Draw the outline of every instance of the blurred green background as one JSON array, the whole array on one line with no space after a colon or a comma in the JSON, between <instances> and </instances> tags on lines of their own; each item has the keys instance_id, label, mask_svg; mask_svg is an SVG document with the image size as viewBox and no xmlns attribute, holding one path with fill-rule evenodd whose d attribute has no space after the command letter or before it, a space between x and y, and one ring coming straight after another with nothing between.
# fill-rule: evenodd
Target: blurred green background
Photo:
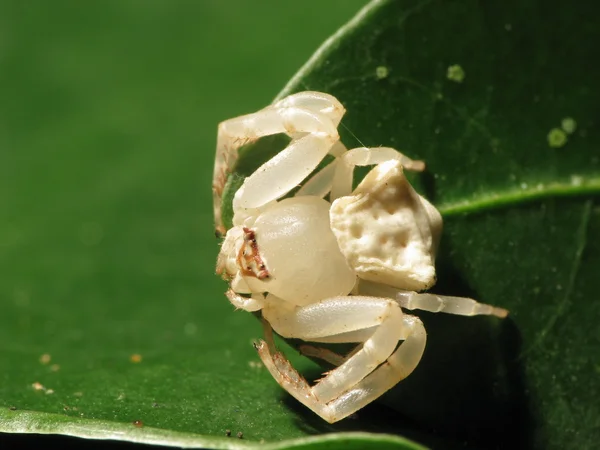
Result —
<instances>
[{"instance_id":1,"label":"blurred green background","mask_svg":"<svg viewBox=\"0 0 600 450\"><path fill-rule=\"evenodd\" d=\"M206 433L222 433L223 421L210 422L219 407L207 394L223 388L236 402L246 388L228 384L227 373L245 368L254 353L249 340L260 335L259 325L252 316L234 312L223 295L225 286L213 273L218 247L212 229L211 180L217 122L265 106L326 37L330 35L366 2L362 0L304 0L300 3L277 0L103 0L89 1L1 0L0 11L0 405L98 419L130 421L143 416L149 425ZM205 388L204 411L189 396ZM55 392L44 396L30 387L36 381ZM150 408L150 402L172 401L172 409ZM128 360L132 354L142 354L143 362L135 366ZM264 386L269 395L280 391L274 382ZM219 376L208 373L215 363L221 364ZM46 352L52 363L44 365L38 360ZM239 361L230 354L248 356Z\"/></svg>"}]
</instances>

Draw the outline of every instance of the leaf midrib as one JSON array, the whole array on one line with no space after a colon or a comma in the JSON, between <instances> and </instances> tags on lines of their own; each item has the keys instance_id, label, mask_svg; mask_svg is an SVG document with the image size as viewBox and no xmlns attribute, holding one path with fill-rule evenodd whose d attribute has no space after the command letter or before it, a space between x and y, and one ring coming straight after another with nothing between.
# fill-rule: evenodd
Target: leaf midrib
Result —
<instances>
[{"instance_id":1,"label":"leaf midrib","mask_svg":"<svg viewBox=\"0 0 600 450\"><path fill-rule=\"evenodd\" d=\"M600 178L594 178L573 177L568 181L560 181L530 185L524 188L515 188L492 192L475 196L469 199L452 202L442 202L436 205L441 214L446 217L457 215L471 214L512 205L518 205L553 197L568 197L594 195L600 194Z\"/></svg>"}]
</instances>

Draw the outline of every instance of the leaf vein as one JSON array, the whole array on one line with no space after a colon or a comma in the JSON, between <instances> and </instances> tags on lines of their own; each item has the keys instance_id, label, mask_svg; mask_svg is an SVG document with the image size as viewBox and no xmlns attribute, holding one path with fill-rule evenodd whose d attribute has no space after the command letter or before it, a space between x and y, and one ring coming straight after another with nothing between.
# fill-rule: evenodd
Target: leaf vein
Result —
<instances>
[{"instance_id":1,"label":"leaf vein","mask_svg":"<svg viewBox=\"0 0 600 450\"><path fill-rule=\"evenodd\" d=\"M447 217L451 216L478 213L489 210L496 209L504 206L521 204L553 197L563 197L596 194L600 194L600 179L596 178L581 179L576 177L577 183L564 181L540 184L523 189L508 189L490 194L481 195L465 200L438 204L437 207L443 216Z\"/></svg>"},{"instance_id":2,"label":"leaf vein","mask_svg":"<svg viewBox=\"0 0 600 450\"><path fill-rule=\"evenodd\" d=\"M557 306L554 312L547 322L545 327L540 331L530 346L522 352L521 356L523 356L541 345L552 329L560 317L565 313L568 308L578 272L581 266L582 256L587 243L587 232L590 220L593 201L590 199L585 202L583 206L582 215L577 231L576 247L565 293L562 299Z\"/></svg>"}]
</instances>

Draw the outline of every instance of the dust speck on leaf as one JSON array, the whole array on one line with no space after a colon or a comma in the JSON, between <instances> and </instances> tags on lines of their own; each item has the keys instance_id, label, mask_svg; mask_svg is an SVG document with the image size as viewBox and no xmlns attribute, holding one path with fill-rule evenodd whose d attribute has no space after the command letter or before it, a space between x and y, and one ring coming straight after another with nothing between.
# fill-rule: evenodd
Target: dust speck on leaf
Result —
<instances>
[{"instance_id":1,"label":"dust speck on leaf","mask_svg":"<svg viewBox=\"0 0 600 450\"><path fill-rule=\"evenodd\" d=\"M376 77L381 80L387 78L389 75L389 69L385 66L378 66L376 69Z\"/></svg>"},{"instance_id":2,"label":"dust speck on leaf","mask_svg":"<svg viewBox=\"0 0 600 450\"><path fill-rule=\"evenodd\" d=\"M44 364L48 364L51 360L51 355L46 353L44 354L42 354L39 359L40 363L46 365Z\"/></svg>"},{"instance_id":3,"label":"dust speck on leaf","mask_svg":"<svg viewBox=\"0 0 600 450\"><path fill-rule=\"evenodd\" d=\"M39 391L47 389L39 382L35 382L31 385L34 390Z\"/></svg>"},{"instance_id":4,"label":"dust speck on leaf","mask_svg":"<svg viewBox=\"0 0 600 450\"><path fill-rule=\"evenodd\" d=\"M133 423L134 426L138 428L144 427L142 426L144 425L143 422L141 420L135 420Z\"/></svg>"},{"instance_id":5,"label":"dust speck on leaf","mask_svg":"<svg viewBox=\"0 0 600 450\"><path fill-rule=\"evenodd\" d=\"M237 434L237 438L240 439L244 438L243 437L243 432L239 431Z\"/></svg>"},{"instance_id":6,"label":"dust speck on leaf","mask_svg":"<svg viewBox=\"0 0 600 450\"><path fill-rule=\"evenodd\" d=\"M564 132L568 134L571 134L575 132L577 128L577 124L575 120L570 117L566 117L562 119L561 123L561 127Z\"/></svg>"},{"instance_id":7,"label":"dust speck on leaf","mask_svg":"<svg viewBox=\"0 0 600 450\"><path fill-rule=\"evenodd\" d=\"M135 363L140 363L142 360L142 356L139 354L132 354L130 357L130 362Z\"/></svg>"},{"instance_id":8,"label":"dust speck on leaf","mask_svg":"<svg viewBox=\"0 0 600 450\"><path fill-rule=\"evenodd\" d=\"M58 364L53 364L50 366L50 370L53 372L56 372L60 370L60 365Z\"/></svg>"},{"instance_id":9,"label":"dust speck on leaf","mask_svg":"<svg viewBox=\"0 0 600 450\"><path fill-rule=\"evenodd\" d=\"M447 78L452 81L459 83L462 83L465 77L465 72L463 68L459 65L458 64L454 64L454 65L449 66L447 70Z\"/></svg>"},{"instance_id":10,"label":"dust speck on leaf","mask_svg":"<svg viewBox=\"0 0 600 450\"><path fill-rule=\"evenodd\" d=\"M252 360L248 362L249 367L253 368L254 369L261 369L263 366L261 362Z\"/></svg>"},{"instance_id":11,"label":"dust speck on leaf","mask_svg":"<svg viewBox=\"0 0 600 450\"><path fill-rule=\"evenodd\" d=\"M564 146L567 142L567 134L562 129L554 128L550 130L547 136L548 143L550 147L555 148L559 148Z\"/></svg>"}]
</instances>

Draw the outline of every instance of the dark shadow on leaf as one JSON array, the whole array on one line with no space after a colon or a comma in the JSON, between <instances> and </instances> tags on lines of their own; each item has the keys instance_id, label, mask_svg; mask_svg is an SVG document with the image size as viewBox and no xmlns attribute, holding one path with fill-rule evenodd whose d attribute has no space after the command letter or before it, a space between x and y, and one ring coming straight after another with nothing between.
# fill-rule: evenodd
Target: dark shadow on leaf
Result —
<instances>
[{"instance_id":1,"label":"dark shadow on leaf","mask_svg":"<svg viewBox=\"0 0 600 450\"><path fill-rule=\"evenodd\" d=\"M422 192L419 193L424 196L427 200L434 204L436 203L436 194L437 192L435 188L435 178L433 174L427 170L419 174L419 179L421 183L422 187Z\"/></svg>"}]
</instances>

